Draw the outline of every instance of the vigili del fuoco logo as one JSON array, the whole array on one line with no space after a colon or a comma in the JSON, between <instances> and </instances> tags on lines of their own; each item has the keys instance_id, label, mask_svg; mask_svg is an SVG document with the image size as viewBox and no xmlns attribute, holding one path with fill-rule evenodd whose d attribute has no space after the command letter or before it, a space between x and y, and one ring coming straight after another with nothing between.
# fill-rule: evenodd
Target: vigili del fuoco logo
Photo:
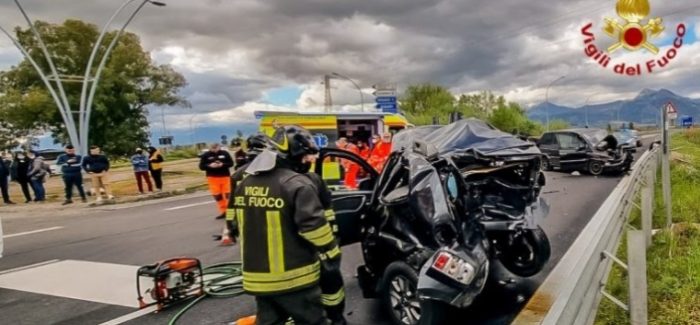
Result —
<instances>
[{"instance_id":1,"label":"vigili del fuoco logo","mask_svg":"<svg viewBox=\"0 0 700 325\"><path fill-rule=\"evenodd\" d=\"M616 6L616 12L621 19L605 18L602 30L614 43L603 50L595 44L596 36L593 31L593 22L589 23L581 29L585 46L584 51L586 55L597 62L601 67L612 70L618 74L630 76L638 76L655 72L667 67L676 56L683 43L683 39L686 33L686 24L680 23L675 29L675 38L671 47L660 53L660 48L652 42L665 30L661 17L648 18L650 14L649 0L618 0ZM621 49L633 52L643 50L654 57L642 63L638 62L630 62L614 61L611 55Z\"/></svg>"}]
</instances>

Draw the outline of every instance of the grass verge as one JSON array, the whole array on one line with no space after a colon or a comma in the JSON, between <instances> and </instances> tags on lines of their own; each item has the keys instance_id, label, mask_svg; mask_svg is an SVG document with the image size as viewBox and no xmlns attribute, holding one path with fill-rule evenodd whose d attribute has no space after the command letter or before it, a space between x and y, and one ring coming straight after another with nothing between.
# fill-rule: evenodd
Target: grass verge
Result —
<instances>
[{"instance_id":1,"label":"grass verge","mask_svg":"<svg viewBox=\"0 0 700 325\"><path fill-rule=\"evenodd\" d=\"M671 142L672 155L671 170L673 219L674 225L673 230L664 230L653 236L653 243L647 254L648 306L649 324L700 324L700 130L696 129L674 135ZM605 298L602 298L595 324L629 324L629 319L627 313ZM628 294L627 273L614 265L605 290L625 302L629 301ZM662 194L659 174L656 191L653 228L662 228L665 224L665 211L662 204ZM623 238L617 255L626 261L626 238ZM639 228L639 211L634 211L631 220L632 225Z\"/></svg>"}]
</instances>

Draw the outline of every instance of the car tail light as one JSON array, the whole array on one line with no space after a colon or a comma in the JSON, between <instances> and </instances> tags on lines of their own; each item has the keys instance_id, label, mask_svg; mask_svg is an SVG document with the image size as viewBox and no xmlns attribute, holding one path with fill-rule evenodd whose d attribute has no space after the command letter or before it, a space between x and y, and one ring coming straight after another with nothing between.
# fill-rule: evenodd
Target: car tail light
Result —
<instances>
[{"instance_id":1,"label":"car tail light","mask_svg":"<svg viewBox=\"0 0 700 325\"><path fill-rule=\"evenodd\" d=\"M451 256L447 253L443 252L438 255L438 256L433 264L433 267L439 270L444 270L451 258Z\"/></svg>"},{"instance_id":2,"label":"car tail light","mask_svg":"<svg viewBox=\"0 0 700 325\"><path fill-rule=\"evenodd\" d=\"M437 271L453 280L455 280L465 285L469 285L473 280L475 276L475 270L472 265L451 253L442 250L437 256L432 264L432 268Z\"/></svg>"}]
</instances>

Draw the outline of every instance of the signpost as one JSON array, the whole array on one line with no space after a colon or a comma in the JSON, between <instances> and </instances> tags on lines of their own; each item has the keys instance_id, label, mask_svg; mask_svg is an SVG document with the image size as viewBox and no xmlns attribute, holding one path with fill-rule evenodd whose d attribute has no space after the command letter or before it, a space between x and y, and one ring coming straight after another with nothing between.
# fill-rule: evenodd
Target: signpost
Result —
<instances>
[{"instance_id":1,"label":"signpost","mask_svg":"<svg viewBox=\"0 0 700 325\"><path fill-rule=\"evenodd\" d=\"M691 116L683 116L681 119L681 126L685 128L691 128L693 125L693 117Z\"/></svg>"},{"instance_id":2,"label":"signpost","mask_svg":"<svg viewBox=\"0 0 700 325\"><path fill-rule=\"evenodd\" d=\"M676 108L674 104L670 101L666 104L665 109L669 123L669 125L675 125L675 121L678 117L677 113L678 113Z\"/></svg>"},{"instance_id":3,"label":"signpost","mask_svg":"<svg viewBox=\"0 0 700 325\"><path fill-rule=\"evenodd\" d=\"M376 90L372 93L375 97L375 108L383 112L390 113L398 113L398 106L396 92L396 84L377 84L372 87Z\"/></svg>"},{"instance_id":4,"label":"signpost","mask_svg":"<svg viewBox=\"0 0 700 325\"><path fill-rule=\"evenodd\" d=\"M673 104L670 101L662 110L662 127L663 125L662 134L662 187L666 216L666 228L670 228L672 224L671 194L670 165L669 159L670 155L669 150L669 118L672 114L678 114Z\"/></svg>"}]
</instances>

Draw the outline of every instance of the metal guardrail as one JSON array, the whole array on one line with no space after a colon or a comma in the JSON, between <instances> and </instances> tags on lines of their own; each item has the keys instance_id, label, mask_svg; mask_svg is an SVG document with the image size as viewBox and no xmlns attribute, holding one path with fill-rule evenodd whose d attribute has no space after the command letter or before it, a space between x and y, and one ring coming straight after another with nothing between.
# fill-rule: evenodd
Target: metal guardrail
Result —
<instances>
[{"instance_id":1,"label":"metal guardrail","mask_svg":"<svg viewBox=\"0 0 700 325\"><path fill-rule=\"evenodd\" d=\"M646 324L647 314L646 251L651 242L652 213L656 172L660 166L664 156L660 147L655 146L652 150L645 152L634 165L630 174L624 177L604 202L572 245L516 318L512 324L545 324L549 325L574 324L592 324L595 320L596 314L601 298L605 297L630 313L631 324ZM630 302L625 304L605 291L605 287L612 263L617 263L629 272ZM615 256L623 234L628 228L628 259L627 264ZM636 230L629 225L629 214L635 206L642 211L642 230ZM636 202L637 194L641 194L641 206Z\"/></svg>"}]
</instances>

